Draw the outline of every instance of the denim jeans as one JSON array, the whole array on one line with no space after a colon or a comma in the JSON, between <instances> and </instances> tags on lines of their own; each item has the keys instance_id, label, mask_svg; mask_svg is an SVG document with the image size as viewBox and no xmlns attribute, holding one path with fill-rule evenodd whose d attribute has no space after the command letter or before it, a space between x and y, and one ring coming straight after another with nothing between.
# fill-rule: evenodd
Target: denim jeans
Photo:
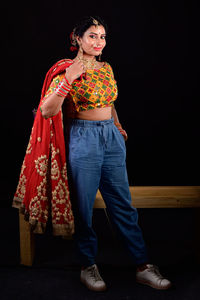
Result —
<instances>
[{"instance_id":1,"label":"denim jeans","mask_svg":"<svg viewBox=\"0 0 200 300\"><path fill-rule=\"evenodd\" d=\"M138 216L137 209L132 206L126 167L126 151L124 138L114 124L113 119L102 121L93 121L73 119L70 124L68 150L68 169L69 174L72 203L75 220L75 232L74 236L82 266L89 266L95 263L95 258L97 251L97 238L92 226L93 207L97 190L99 189L105 202L110 221L114 224L124 241L127 248L132 256L134 264L141 264L148 261L146 249L141 230L138 224Z\"/></svg>"}]
</instances>

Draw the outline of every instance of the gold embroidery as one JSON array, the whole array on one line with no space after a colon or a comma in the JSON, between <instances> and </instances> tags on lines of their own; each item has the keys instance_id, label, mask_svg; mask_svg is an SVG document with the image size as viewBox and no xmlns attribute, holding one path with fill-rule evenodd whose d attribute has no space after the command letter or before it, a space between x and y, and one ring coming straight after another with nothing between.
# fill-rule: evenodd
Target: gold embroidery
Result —
<instances>
[{"instance_id":1,"label":"gold embroidery","mask_svg":"<svg viewBox=\"0 0 200 300\"><path fill-rule=\"evenodd\" d=\"M30 136L30 139L26 150L26 154L30 154L32 150L31 139L32 141L32 136Z\"/></svg>"},{"instance_id":2,"label":"gold embroidery","mask_svg":"<svg viewBox=\"0 0 200 300\"><path fill-rule=\"evenodd\" d=\"M22 175L26 167L25 165L25 161L24 159L21 169L21 175Z\"/></svg>"},{"instance_id":3,"label":"gold embroidery","mask_svg":"<svg viewBox=\"0 0 200 300\"><path fill-rule=\"evenodd\" d=\"M57 147L56 151L55 148L51 142L51 144L52 158L54 159L57 153L58 155L60 151Z\"/></svg>"},{"instance_id":4,"label":"gold embroidery","mask_svg":"<svg viewBox=\"0 0 200 300\"><path fill-rule=\"evenodd\" d=\"M46 155L42 155L36 160L35 161L35 166L37 170L37 173L41 174L39 175L41 176L45 176L47 172L47 161L48 163L47 157Z\"/></svg>"},{"instance_id":5,"label":"gold embroidery","mask_svg":"<svg viewBox=\"0 0 200 300\"><path fill-rule=\"evenodd\" d=\"M24 197L26 190L26 182L27 180L25 175L23 174L26 167L25 164L25 159L22 164L19 180L16 191L16 194L18 194L18 198L23 199L24 199Z\"/></svg>"},{"instance_id":6,"label":"gold embroidery","mask_svg":"<svg viewBox=\"0 0 200 300\"><path fill-rule=\"evenodd\" d=\"M46 195L46 178L43 179L43 180L37 188L37 196L31 199L29 206L30 216L30 222L33 223L33 220L37 220L42 217L44 219L47 221L48 217L48 203L45 203L45 210L43 207L45 202L49 201Z\"/></svg>"},{"instance_id":7,"label":"gold embroidery","mask_svg":"<svg viewBox=\"0 0 200 300\"><path fill-rule=\"evenodd\" d=\"M34 125L32 128L30 137L28 145L26 150L26 154L30 154L32 150L32 145L31 144L33 131L34 129Z\"/></svg>"},{"instance_id":8,"label":"gold embroidery","mask_svg":"<svg viewBox=\"0 0 200 300\"><path fill-rule=\"evenodd\" d=\"M73 218L71 210L70 203L68 202L69 192L64 182L60 179L57 185L52 193L52 222L55 224L60 221L61 221L61 218L64 217L64 220L67 221L69 220L69 216L71 216L71 218ZM59 210L61 209L57 209L61 206L63 206L63 213L60 213Z\"/></svg>"},{"instance_id":9,"label":"gold embroidery","mask_svg":"<svg viewBox=\"0 0 200 300\"><path fill-rule=\"evenodd\" d=\"M23 199L26 191L26 183L27 179L26 179L25 175L24 175L20 176L20 177L16 192L17 193L19 198Z\"/></svg>"},{"instance_id":10,"label":"gold embroidery","mask_svg":"<svg viewBox=\"0 0 200 300\"><path fill-rule=\"evenodd\" d=\"M51 179L56 180L58 180L60 176L60 172L57 160L55 158L56 155L59 154L60 150L59 152L59 149L56 149L55 151L55 146L54 148L53 144L51 144L52 157L51 168Z\"/></svg>"},{"instance_id":11,"label":"gold embroidery","mask_svg":"<svg viewBox=\"0 0 200 300\"><path fill-rule=\"evenodd\" d=\"M57 161L54 159L51 164L51 179L53 180L57 180L59 178L60 174L60 173Z\"/></svg>"},{"instance_id":12,"label":"gold embroidery","mask_svg":"<svg viewBox=\"0 0 200 300\"><path fill-rule=\"evenodd\" d=\"M62 169L61 174L64 180L67 180L67 168L66 163L65 163Z\"/></svg>"}]
</instances>

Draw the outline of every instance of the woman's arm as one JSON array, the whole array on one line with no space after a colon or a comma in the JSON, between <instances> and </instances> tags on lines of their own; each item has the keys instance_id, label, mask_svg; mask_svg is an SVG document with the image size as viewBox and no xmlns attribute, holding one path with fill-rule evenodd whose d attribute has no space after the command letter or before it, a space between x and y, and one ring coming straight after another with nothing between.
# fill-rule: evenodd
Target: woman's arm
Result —
<instances>
[{"instance_id":1,"label":"woman's arm","mask_svg":"<svg viewBox=\"0 0 200 300\"><path fill-rule=\"evenodd\" d=\"M114 105L113 104L112 111L112 116L114 120L115 125L116 124L120 124L119 121L117 113Z\"/></svg>"},{"instance_id":2,"label":"woman's arm","mask_svg":"<svg viewBox=\"0 0 200 300\"><path fill-rule=\"evenodd\" d=\"M114 123L115 125L123 136L125 140L125 142L128 138L128 136L126 132L122 127L119 121L119 120L116 109L115 108L113 104L112 111L112 116L114 120Z\"/></svg>"},{"instance_id":3,"label":"woman's arm","mask_svg":"<svg viewBox=\"0 0 200 300\"><path fill-rule=\"evenodd\" d=\"M66 97L62 96L57 95L54 91L54 93L48 96L40 107L40 111L41 111L43 117L46 119L55 115L59 112L61 108L65 98Z\"/></svg>"},{"instance_id":4,"label":"woman's arm","mask_svg":"<svg viewBox=\"0 0 200 300\"><path fill-rule=\"evenodd\" d=\"M84 65L81 62L77 61L79 62L75 62L66 69L65 77L63 79L56 88L54 92L45 99L45 100L40 107L41 112L43 117L46 119L55 115L59 112L61 108L65 98L67 95L71 87L72 82L83 74L85 71Z\"/></svg>"}]
</instances>

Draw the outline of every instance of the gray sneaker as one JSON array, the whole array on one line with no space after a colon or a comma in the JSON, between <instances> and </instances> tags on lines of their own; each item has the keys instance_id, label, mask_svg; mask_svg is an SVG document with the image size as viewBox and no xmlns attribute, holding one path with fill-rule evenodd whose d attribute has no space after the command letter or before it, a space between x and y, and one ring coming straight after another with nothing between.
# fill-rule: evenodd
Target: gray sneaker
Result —
<instances>
[{"instance_id":1,"label":"gray sneaker","mask_svg":"<svg viewBox=\"0 0 200 300\"><path fill-rule=\"evenodd\" d=\"M106 289L106 285L99 273L98 268L96 264L95 264L91 266L86 268L86 269L81 270L81 272L80 279L83 284L89 289L95 291L105 291Z\"/></svg>"},{"instance_id":2,"label":"gray sneaker","mask_svg":"<svg viewBox=\"0 0 200 300\"><path fill-rule=\"evenodd\" d=\"M150 264L147 264L147 268L145 270L136 272L136 281L139 283L143 284L148 285L156 289L169 289L171 286L172 285L170 281L169 280L164 278L160 273L158 267Z\"/></svg>"}]
</instances>

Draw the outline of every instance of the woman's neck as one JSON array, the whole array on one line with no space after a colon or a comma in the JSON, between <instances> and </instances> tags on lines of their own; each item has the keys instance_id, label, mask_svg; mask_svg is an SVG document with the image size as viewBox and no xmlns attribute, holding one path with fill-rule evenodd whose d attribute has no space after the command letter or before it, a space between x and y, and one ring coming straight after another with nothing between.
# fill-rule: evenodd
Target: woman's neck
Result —
<instances>
[{"instance_id":1,"label":"woman's neck","mask_svg":"<svg viewBox=\"0 0 200 300\"><path fill-rule=\"evenodd\" d=\"M80 51L78 51L77 58L82 59L86 61L92 61L96 60L95 56L91 55L88 54L84 52L84 53Z\"/></svg>"},{"instance_id":2,"label":"woman's neck","mask_svg":"<svg viewBox=\"0 0 200 300\"><path fill-rule=\"evenodd\" d=\"M75 61L81 61L84 65L86 69L86 70L91 69L98 69L99 67L99 65L97 61L96 62L96 57L94 56L89 55L81 52L79 51L75 59Z\"/></svg>"}]
</instances>

